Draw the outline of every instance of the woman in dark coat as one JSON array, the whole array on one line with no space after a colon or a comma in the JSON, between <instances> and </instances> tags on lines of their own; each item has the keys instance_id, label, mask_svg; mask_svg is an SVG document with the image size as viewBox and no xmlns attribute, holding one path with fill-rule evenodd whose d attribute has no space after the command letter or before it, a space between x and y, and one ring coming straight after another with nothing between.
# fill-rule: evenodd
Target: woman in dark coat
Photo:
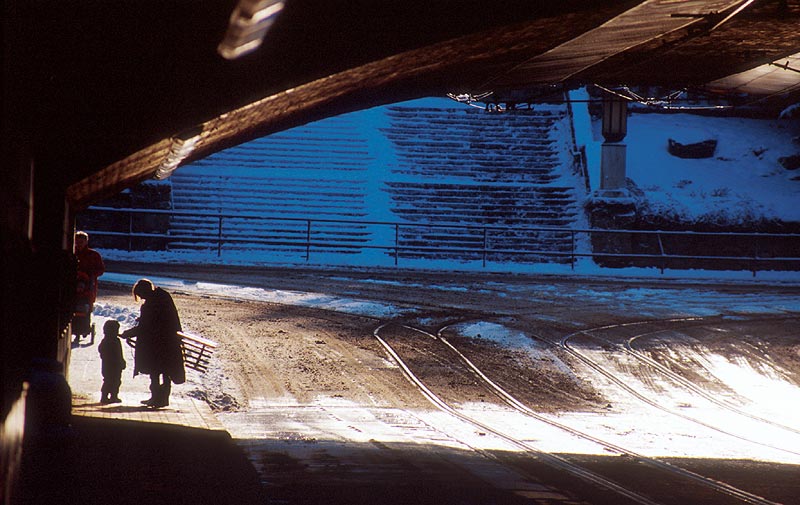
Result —
<instances>
[{"instance_id":1,"label":"woman in dark coat","mask_svg":"<svg viewBox=\"0 0 800 505\"><path fill-rule=\"evenodd\" d=\"M144 300L137 326L127 330L122 334L123 338L136 337L134 364L134 376L140 373L150 375L151 398L142 402L148 406L161 407L168 406L171 383L180 384L186 381L180 335L176 334L181 330L180 320L172 298L165 290L155 287L149 279L140 279L133 287L134 298Z\"/></svg>"}]
</instances>

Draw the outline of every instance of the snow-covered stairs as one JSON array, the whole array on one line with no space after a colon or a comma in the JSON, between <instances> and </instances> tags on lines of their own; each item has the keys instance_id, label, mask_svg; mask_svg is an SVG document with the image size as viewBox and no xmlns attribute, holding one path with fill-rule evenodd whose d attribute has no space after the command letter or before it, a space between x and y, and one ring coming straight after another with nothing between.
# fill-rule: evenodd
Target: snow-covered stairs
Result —
<instances>
[{"instance_id":1,"label":"snow-covered stairs","mask_svg":"<svg viewBox=\"0 0 800 505\"><path fill-rule=\"evenodd\" d=\"M394 106L388 108L391 126L383 131L396 148L398 162L386 183L394 214L402 220L420 225L403 227L400 234L401 256L436 259L444 255L466 260L483 257L483 248L501 252L489 253L494 260L526 262L567 262L573 246L571 234L540 229L544 227L574 227L583 217L580 205L582 183L575 167L569 115L563 105L496 113L477 109Z\"/></svg>"},{"instance_id":2,"label":"snow-covered stairs","mask_svg":"<svg viewBox=\"0 0 800 505\"><path fill-rule=\"evenodd\" d=\"M222 214L222 248L226 253L236 252L262 254L277 260L297 260L299 254L305 254L305 247L297 245L309 238L315 241L364 243L370 238L364 226L321 222L319 220L360 220L366 215L366 175L370 160L364 139L357 133L358 126L346 118L334 118L259 139L221 152L176 171L172 178L174 209L182 214L173 217L171 234L178 237L170 243L170 249L217 249L218 240L197 241L196 237L218 237L220 233L220 218L196 215L202 213ZM358 252L352 248L333 248L342 253ZM314 228L309 230L307 219L315 219Z\"/></svg>"}]
</instances>

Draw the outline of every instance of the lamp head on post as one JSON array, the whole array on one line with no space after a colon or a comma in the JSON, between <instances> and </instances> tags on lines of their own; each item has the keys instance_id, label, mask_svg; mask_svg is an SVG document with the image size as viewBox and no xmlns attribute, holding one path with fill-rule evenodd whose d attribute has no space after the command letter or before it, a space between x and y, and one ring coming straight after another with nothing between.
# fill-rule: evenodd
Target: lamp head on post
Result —
<instances>
[{"instance_id":1,"label":"lamp head on post","mask_svg":"<svg viewBox=\"0 0 800 505\"><path fill-rule=\"evenodd\" d=\"M602 133L606 143L619 143L624 139L627 133L627 101L621 97L607 93L604 95L603 102Z\"/></svg>"}]
</instances>

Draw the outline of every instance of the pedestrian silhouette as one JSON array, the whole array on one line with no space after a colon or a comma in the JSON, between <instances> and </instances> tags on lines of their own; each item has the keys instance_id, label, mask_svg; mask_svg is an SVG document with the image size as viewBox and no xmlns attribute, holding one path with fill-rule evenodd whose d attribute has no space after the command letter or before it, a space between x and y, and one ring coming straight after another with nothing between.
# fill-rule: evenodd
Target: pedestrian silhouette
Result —
<instances>
[{"instance_id":1,"label":"pedestrian silhouette","mask_svg":"<svg viewBox=\"0 0 800 505\"><path fill-rule=\"evenodd\" d=\"M140 373L150 375L151 398L143 401L145 405L156 408L169 405L169 397L171 390L171 383L180 384L185 383L185 371L181 339L178 333L181 329L181 323L173 300L170 294L161 288L157 287L148 279L139 279L133 287L134 298L144 300L137 326L123 332L122 337L128 339L136 336L134 376Z\"/></svg>"},{"instance_id":2,"label":"pedestrian silhouette","mask_svg":"<svg viewBox=\"0 0 800 505\"><path fill-rule=\"evenodd\" d=\"M103 326L104 338L99 344L98 349L102 363L102 369L103 383L101 389L101 404L120 403L119 393L122 372L126 367L126 363L123 356L119 333L120 325L118 321L114 320L107 320Z\"/></svg>"},{"instance_id":3,"label":"pedestrian silhouette","mask_svg":"<svg viewBox=\"0 0 800 505\"><path fill-rule=\"evenodd\" d=\"M88 234L83 231L77 231L74 238L75 248L75 257L77 261L77 269L75 303L72 324L72 333L75 337L73 344L76 348L80 341L81 337L91 336L90 344L94 344L94 326L91 322L91 316L97 296L98 286L98 279L105 271L105 266L101 255L95 250L88 246L89 240Z\"/></svg>"}]
</instances>

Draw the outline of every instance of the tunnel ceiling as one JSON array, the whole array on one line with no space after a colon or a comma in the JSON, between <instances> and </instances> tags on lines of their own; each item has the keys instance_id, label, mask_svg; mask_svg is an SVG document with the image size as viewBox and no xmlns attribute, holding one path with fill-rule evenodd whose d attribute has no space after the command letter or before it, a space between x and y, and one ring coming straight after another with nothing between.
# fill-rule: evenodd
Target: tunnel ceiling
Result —
<instances>
[{"instance_id":1,"label":"tunnel ceiling","mask_svg":"<svg viewBox=\"0 0 800 505\"><path fill-rule=\"evenodd\" d=\"M766 95L788 90L797 94L796 54L800 53L800 0L560 0L496 0L490 3L473 0L287 0L259 49L234 60L223 58L217 51L237 2L233 0L92 0L57 2L10 0L4 3L4 130L6 138L26 144L42 166L53 167L54 182L69 187L68 196L78 207L148 178L167 160L186 162L269 133L339 113L421 96L493 92L497 98L534 96L542 87L588 83L703 87L714 81L713 91L755 92ZM744 87L754 79L743 73L760 65L793 61L781 74L792 78L764 79L761 86ZM177 153L174 137L184 140Z\"/></svg>"}]
</instances>

